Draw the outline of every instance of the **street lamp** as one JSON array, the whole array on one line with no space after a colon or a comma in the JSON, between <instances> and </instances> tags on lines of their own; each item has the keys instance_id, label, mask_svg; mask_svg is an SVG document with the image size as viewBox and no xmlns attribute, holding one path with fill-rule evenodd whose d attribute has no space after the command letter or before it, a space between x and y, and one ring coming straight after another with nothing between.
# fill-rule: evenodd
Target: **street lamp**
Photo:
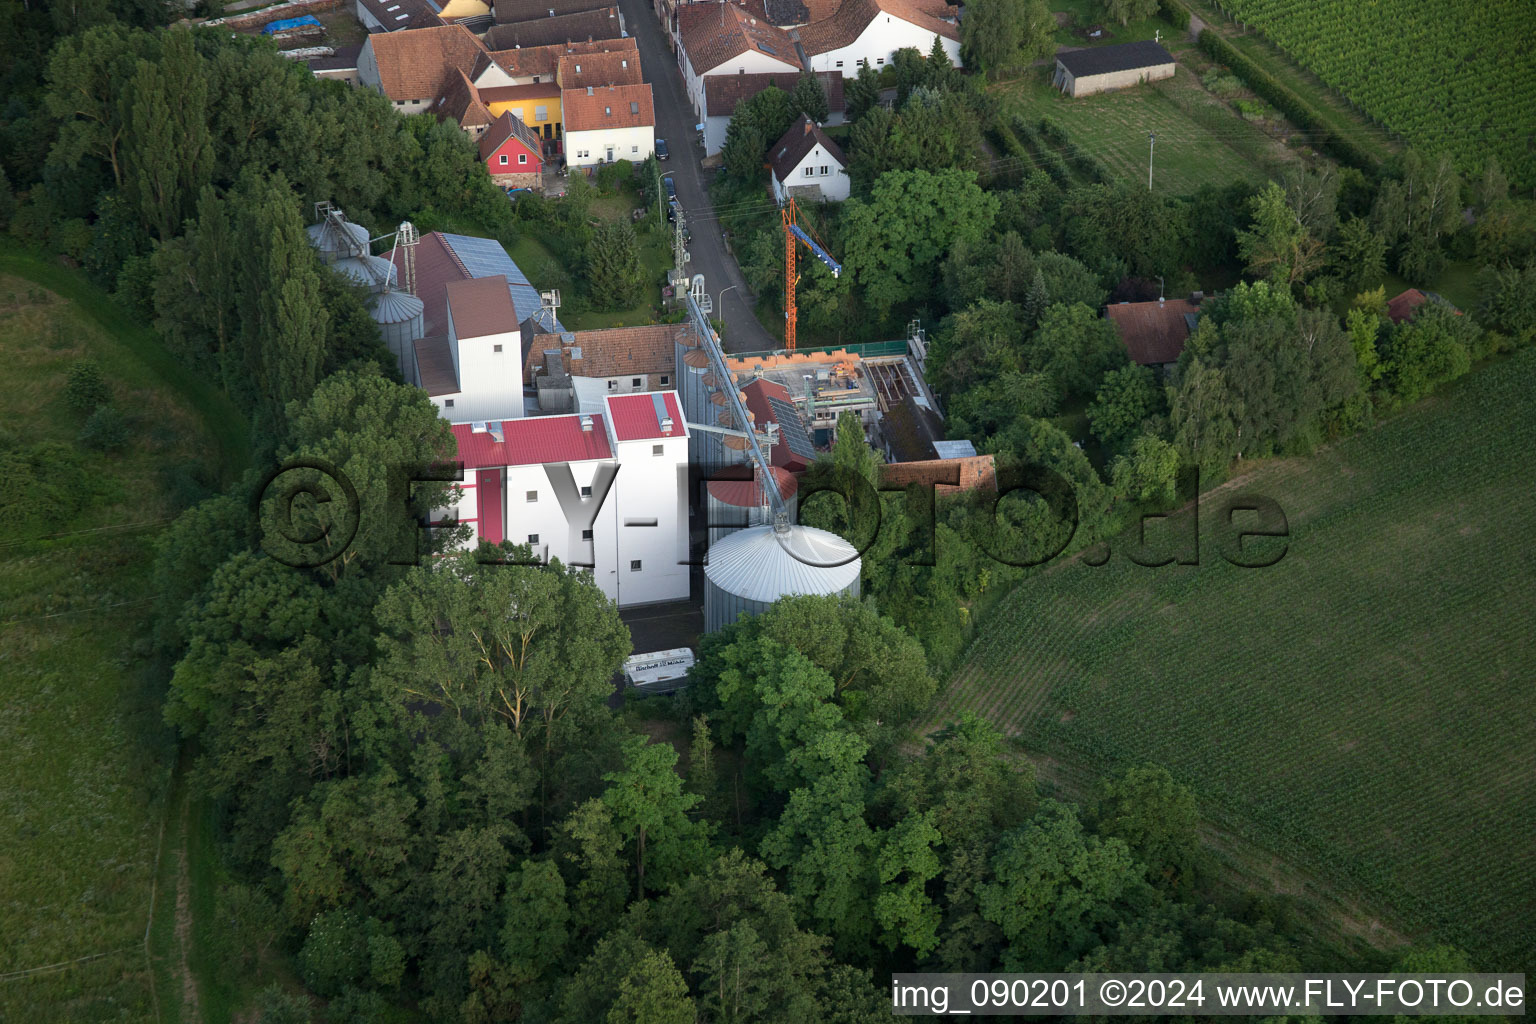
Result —
<instances>
[{"instance_id":1,"label":"street lamp","mask_svg":"<svg viewBox=\"0 0 1536 1024\"><path fill-rule=\"evenodd\" d=\"M739 287L739 285L731 285L721 291L715 307L717 313L723 321L723 297L728 292Z\"/></svg>"},{"instance_id":2,"label":"street lamp","mask_svg":"<svg viewBox=\"0 0 1536 1024\"><path fill-rule=\"evenodd\" d=\"M1153 185L1153 154L1155 150L1155 132L1149 132L1149 155L1148 188L1151 192Z\"/></svg>"}]
</instances>

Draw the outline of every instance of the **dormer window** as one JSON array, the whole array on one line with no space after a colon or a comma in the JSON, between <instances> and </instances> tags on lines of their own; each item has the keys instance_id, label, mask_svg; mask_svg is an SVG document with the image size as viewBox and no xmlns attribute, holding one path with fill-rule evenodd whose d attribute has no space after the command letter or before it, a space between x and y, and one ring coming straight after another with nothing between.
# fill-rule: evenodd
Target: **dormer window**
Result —
<instances>
[{"instance_id":1,"label":"dormer window","mask_svg":"<svg viewBox=\"0 0 1536 1024\"><path fill-rule=\"evenodd\" d=\"M611 116L611 106L605 106L605 116Z\"/></svg>"},{"instance_id":2,"label":"dormer window","mask_svg":"<svg viewBox=\"0 0 1536 1024\"><path fill-rule=\"evenodd\" d=\"M630 103L630 111L632 115L639 115L639 105L637 101Z\"/></svg>"}]
</instances>

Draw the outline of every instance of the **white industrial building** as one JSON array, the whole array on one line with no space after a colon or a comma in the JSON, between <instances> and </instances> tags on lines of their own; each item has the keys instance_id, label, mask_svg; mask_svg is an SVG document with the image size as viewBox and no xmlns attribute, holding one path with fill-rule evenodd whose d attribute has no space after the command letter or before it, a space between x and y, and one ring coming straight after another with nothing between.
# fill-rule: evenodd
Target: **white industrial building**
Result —
<instances>
[{"instance_id":1,"label":"white industrial building","mask_svg":"<svg viewBox=\"0 0 1536 1024\"><path fill-rule=\"evenodd\" d=\"M609 396L603 413L529 417L524 419L456 424L452 428L465 469L464 494L455 516L473 529L470 544L505 541L530 547L536 560L591 567L595 584L621 607L687 599L689 595L687 488L688 431L675 391Z\"/></svg>"}]
</instances>

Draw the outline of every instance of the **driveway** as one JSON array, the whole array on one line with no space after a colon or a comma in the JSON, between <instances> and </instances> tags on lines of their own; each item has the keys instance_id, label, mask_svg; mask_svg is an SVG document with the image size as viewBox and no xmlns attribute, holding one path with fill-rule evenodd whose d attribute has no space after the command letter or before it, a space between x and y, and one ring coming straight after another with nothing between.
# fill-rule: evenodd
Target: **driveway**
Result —
<instances>
[{"instance_id":1,"label":"driveway","mask_svg":"<svg viewBox=\"0 0 1536 1024\"><path fill-rule=\"evenodd\" d=\"M689 230L690 274L704 274L706 289L715 299L714 319L724 321L723 341L727 350L736 352L775 350L783 346L757 321L748 302L746 285L735 260L726 252L721 226L714 213L706 188L707 177L699 165L704 155L694 128L698 122L690 106L676 56L668 46L664 32L651 5L643 0L619 0L627 29L636 40L640 53L644 80L652 86L656 118L656 135L666 140L671 156L662 166L663 173L672 175ZM721 301L721 291L734 286Z\"/></svg>"}]
</instances>

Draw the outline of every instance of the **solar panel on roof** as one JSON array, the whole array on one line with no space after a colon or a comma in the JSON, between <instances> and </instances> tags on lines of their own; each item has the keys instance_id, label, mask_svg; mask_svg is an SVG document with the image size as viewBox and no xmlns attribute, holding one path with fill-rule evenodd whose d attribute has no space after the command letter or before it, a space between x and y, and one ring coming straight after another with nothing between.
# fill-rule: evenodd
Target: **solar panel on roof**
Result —
<instances>
[{"instance_id":1,"label":"solar panel on roof","mask_svg":"<svg viewBox=\"0 0 1536 1024\"><path fill-rule=\"evenodd\" d=\"M767 396L767 400L775 419L780 424L780 435L792 453L808 460L815 460L816 453L797 411L793 404L777 397Z\"/></svg>"},{"instance_id":2,"label":"solar panel on roof","mask_svg":"<svg viewBox=\"0 0 1536 1024\"><path fill-rule=\"evenodd\" d=\"M519 323L541 312L542 304L540 296L500 243L490 239L444 233L441 238L472 279L501 275L508 280L509 291Z\"/></svg>"}]
</instances>

